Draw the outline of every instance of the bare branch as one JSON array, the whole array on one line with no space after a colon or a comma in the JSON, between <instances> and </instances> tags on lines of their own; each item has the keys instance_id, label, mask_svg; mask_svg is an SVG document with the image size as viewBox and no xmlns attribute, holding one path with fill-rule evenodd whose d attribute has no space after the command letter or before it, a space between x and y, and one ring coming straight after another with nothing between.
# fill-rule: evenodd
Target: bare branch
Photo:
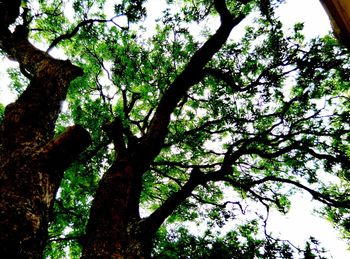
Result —
<instances>
[{"instance_id":1,"label":"bare branch","mask_svg":"<svg viewBox=\"0 0 350 259\"><path fill-rule=\"evenodd\" d=\"M223 203L217 203L209 201L206 200L197 195L193 194L191 196L195 199L202 204L206 204L210 205L224 209L229 205L234 205L239 207L242 214L244 215L246 210L246 209L243 208L242 204L238 201L226 201Z\"/></svg>"},{"instance_id":2,"label":"bare branch","mask_svg":"<svg viewBox=\"0 0 350 259\"><path fill-rule=\"evenodd\" d=\"M159 166L163 165L168 166L176 167L188 169L195 168L206 169L213 168L217 166L221 165L221 163L207 164L193 165L195 164L186 164L181 162L167 161L155 161L157 162L153 162L152 165Z\"/></svg>"}]
</instances>

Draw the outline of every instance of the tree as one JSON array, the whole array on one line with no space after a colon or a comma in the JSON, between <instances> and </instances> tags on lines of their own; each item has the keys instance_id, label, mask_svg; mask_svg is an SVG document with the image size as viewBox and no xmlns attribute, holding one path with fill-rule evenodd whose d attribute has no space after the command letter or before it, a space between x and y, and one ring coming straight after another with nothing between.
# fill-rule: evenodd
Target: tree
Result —
<instances>
[{"instance_id":1,"label":"tree","mask_svg":"<svg viewBox=\"0 0 350 259\"><path fill-rule=\"evenodd\" d=\"M350 207L347 195L349 188L349 54L330 36L305 42L301 33L302 25L297 23L292 34L286 35L273 11L281 1L254 0L170 1L153 34L149 35L142 24L147 14L144 1L122 1L114 6L114 16L108 18L105 0L37 1L1 1L0 46L3 55L18 62L20 69L10 71L14 89L19 92L19 99L5 107L1 120L1 253L6 258L42 258L43 252L57 258L64 252L63 247L68 245L72 255L84 258L145 258L152 254L152 243L157 243L153 255L161 251L158 240L163 223L203 218L219 223L232 218L236 209L243 210L242 203L257 201L267 208L275 207L284 213L289 208L289 196L293 190L303 190L330 209L340 209L345 216ZM250 13L258 16L239 41L229 36ZM206 31L195 38L191 28L219 19L217 31L203 27ZM337 177L336 191L330 191L320 175ZM287 254L289 248L278 242L266 243L274 251ZM69 60L64 61L50 56L49 51L59 48ZM245 245L217 242L214 244L234 246L237 252L248 251ZM250 237L248 245L254 245L256 256L263 241ZM246 232L232 232L231 236L249 237ZM34 47L40 42L48 47L46 51ZM229 200L224 200L224 193L228 190L233 193ZM199 206L205 206L205 210L199 214ZM309 242L306 253L312 254ZM61 110L67 103L70 108Z\"/></svg>"}]
</instances>

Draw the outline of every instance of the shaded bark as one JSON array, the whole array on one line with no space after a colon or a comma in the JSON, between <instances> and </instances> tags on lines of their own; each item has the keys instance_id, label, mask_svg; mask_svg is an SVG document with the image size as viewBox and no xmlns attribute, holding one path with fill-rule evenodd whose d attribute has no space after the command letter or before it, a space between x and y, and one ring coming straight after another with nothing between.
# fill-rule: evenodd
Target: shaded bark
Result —
<instances>
[{"instance_id":1,"label":"shaded bark","mask_svg":"<svg viewBox=\"0 0 350 259\"><path fill-rule=\"evenodd\" d=\"M79 126L73 126L67 129L65 133L53 140L55 124L61 107L61 102L65 99L70 82L78 76L82 75L82 70L69 62L54 59L44 52L34 47L27 39L27 28L23 25L18 25L12 34L8 29L8 25L13 23L19 13L19 7L20 1L6 1L1 3L0 48L9 58L18 62L21 68L31 79L27 88L14 103L9 104L6 108L4 119L0 127L0 249L1 258L41 258L47 237L47 228L54 197L60 184L64 171L69 165L90 143L90 137L86 130Z\"/></svg>"},{"instance_id":2,"label":"shaded bark","mask_svg":"<svg viewBox=\"0 0 350 259\"><path fill-rule=\"evenodd\" d=\"M1 163L0 168L1 172L0 201L0 235L1 253L4 258L41 258L47 237L47 229L54 198L66 168L90 142L90 137L88 133L79 126L69 127L63 135L41 147L37 149L34 141L27 143L27 147L23 149L19 149L9 150L5 148L1 148Z\"/></svg>"},{"instance_id":3,"label":"shaded bark","mask_svg":"<svg viewBox=\"0 0 350 259\"><path fill-rule=\"evenodd\" d=\"M7 29L10 24L14 23L19 14L19 7L21 3L21 0L4 0L0 2L0 30Z\"/></svg>"},{"instance_id":4,"label":"shaded bark","mask_svg":"<svg viewBox=\"0 0 350 259\"><path fill-rule=\"evenodd\" d=\"M99 185L91 211L89 221L86 232L86 239L84 245L84 249L82 258L142 258L146 256L145 251L149 250L150 245L148 243L151 239L144 237L138 226L140 221L139 208L139 201L142 185L142 177L143 169L141 165L134 160L131 154L120 154L110 169L104 175Z\"/></svg>"}]
</instances>

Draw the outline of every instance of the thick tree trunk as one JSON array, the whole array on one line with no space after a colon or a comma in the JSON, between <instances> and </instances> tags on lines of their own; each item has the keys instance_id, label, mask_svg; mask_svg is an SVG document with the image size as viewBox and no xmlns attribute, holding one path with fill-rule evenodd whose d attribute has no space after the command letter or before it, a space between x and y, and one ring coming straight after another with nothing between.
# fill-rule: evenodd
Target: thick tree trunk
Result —
<instances>
[{"instance_id":1,"label":"thick tree trunk","mask_svg":"<svg viewBox=\"0 0 350 259\"><path fill-rule=\"evenodd\" d=\"M2 258L42 258L42 253L45 245L50 211L56 193L65 170L76 156L86 148L90 141L90 136L82 127L78 126L71 127L57 139L51 140L54 130L54 126L59 110L59 102L64 98L69 81L59 85L54 72L48 69L41 79L33 79L30 86L16 102L6 107L4 120L1 126L0 153L0 212L0 251ZM51 87L60 89L59 97L55 95L56 90L49 94L42 94L42 88L49 92Z\"/></svg>"},{"instance_id":2,"label":"thick tree trunk","mask_svg":"<svg viewBox=\"0 0 350 259\"><path fill-rule=\"evenodd\" d=\"M143 236L144 231L140 230L139 201L141 192L142 176L143 171L139 163L127 155L119 155L112 167L106 172L102 179L94 199L86 232L86 236L82 258L148 258L150 251L150 246L151 236Z\"/></svg>"},{"instance_id":3,"label":"thick tree trunk","mask_svg":"<svg viewBox=\"0 0 350 259\"><path fill-rule=\"evenodd\" d=\"M17 61L22 69L31 79L27 88L14 103L8 105L5 110L5 116L0 128L0 258L42 258L44 246L47 240L47 227L54 198L63 176L63 172L82 150L86 148L90 141L90 135L81 126L71 126L66 132L56 139L53 139L55 124L60 110L61 102L65 99L69 84L73 79L82 74L82 70L67 61L55 60L46 53L34 47L27 39L27 29L20 24L12 34L8 29L8 25L14 21L19 13L19 6L21 1L7 1L0 4L0 49L11 59Z\"/></svg>"},{"instance_id":4,"label":"thick tree trunk","mask_svg":"<svg viewBox=\"0 0 350 259\"><path fill-rule=\"evenodd\" d=\"M60 108L60 103L65 97L70 80L80 74L72 71L75 67L68 62L51 60L42 61L42 66L34 77L26 90L15 103L8 105L5 110L5 117L0 132L0 184L0 253L3 258L41 258L47 237L47 229L50 211L53 204L53 200L63 176L63 172L72 161L90 142L89 134L80 126L70 127L65 133L55 140L51 140L54 132L54 127ZM64 74L65 70L70 72Z\"/></svg>"},{"instance_id":5,"label":"thick tree trunk","mask_svg":"<svg viewBox=\"0 0 350 259\"><path fill-rule=\"evenodd\" d=\"M2 258L42 258L42 254L47 240L47 230L50 213L53 204L53 200L63 176L64 169L71 161L78 154L84 149L89 142L89 136L85 130L78 126L73 126L57 139L50 142L40 148L36 148L37 144L33 141L28 141L24 147L21 142L17 145L23 149L15 149L1 148L0 167L1 172L0 201L0 252Z\"/></svg>"},{"instance_id":6,"label":"thick tree trunk","mask_svg":"<svg viewBox=\"0 0 350 259\"><path fill-rule=\"evenodd\" d=\"M342 43L348 48L350 49L350 2L347 0L319 0L324 7L331 21L333 29L335 35L338 39Z\"/></svg>"}]
</instances>

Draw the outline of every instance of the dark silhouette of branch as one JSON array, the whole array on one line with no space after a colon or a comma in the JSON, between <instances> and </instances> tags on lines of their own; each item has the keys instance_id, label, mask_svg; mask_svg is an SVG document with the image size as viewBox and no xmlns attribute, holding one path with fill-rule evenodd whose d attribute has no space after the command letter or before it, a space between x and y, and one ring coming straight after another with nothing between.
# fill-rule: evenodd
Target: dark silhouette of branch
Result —
<instances>
[{"instance_id":1,"label":"dark silhouette of branch","mask_svg":"<svg viewBox=\"0 0 350 259\"><path fill-rule=\"evenodd\" d=\"M83 236L68 236L64 237L52 237L48 239L48 242L57 242L72 241L72 240L80 242L82 240Z\"/></svg>"},{"instance_id":2,"label":"dark silhouette of branch","mask_svg":"<svg viewBox=\"0 0 350 259\"><path fill-rule=\"evenodd\" d=\"M90 19L81 21L72 31L68 32L65 34L59 36L53 40L49 47L46 51L47 52L51 51L54 47L58 45L61 41L65 40L70 39L76 35L82 27L89 25L91 25L94 23L103 23L112 22L117 26L123 29L122 27L117 24L113 21L116 18L120 16L118 15L110 19Z\"/></svg>"},{"instance_id":3,"label":"dark silhouette of branch","mask_svg":"<svg viewBox=\"0 0 350 259\"><path fill-rule=\"evenodd\" d=\"M180 190L174 193L157 209L148 217L141 223L143 228L146 233L154 234L155 232L167 217L171 215L171 214L184 200L188 198L196 187L200 184L204 183L203 173L201 173L199 169L193 169L191 173L190 179L182 186Z\"/></svg>"},{"instance_id":4,"label":"dark silhouette of branch","mask_svg":"<svg viewBox=\"0 0 350 259\"><path fill-rule=\"evenodd\" d=\"M45 165L53 171L51 172L55 172L58 170L63 170L67 168L79 155L83 151L90 145L91 141L90 135L83 127L79 125L75 125L67 128L68 129L57 138L51 141L40 150L37 153L38 159L45 161Z\"/></svg>"},{"instance_id":5,"label":"dark silhouette of branch","mask_svg":"<svg viewBox=\"0 0 350 259\"><path fill-rule=\"evenodd\" d=\"M115 117L115 119L111 122L104 125L103 124L103 129L106 133L110 140L111 139L112 140L114 145L117 152L124 152L126 149L126 144L124 140L124 136L123 133L124 129L123 128L123 124L120 118L119 117Z\"/></svg>"},{"instance_id":6,"label":"dark silhouette of branch","mask_svg":"<svg viewBox=\"0 0 350 259\"><path fill-rule=\"evenodd\" d=\"M19 15L19 11L21 3L21 1L19 0L14 0L8 1L2 0L4 1L0 1L0 32L3 32L4 30L8 30L8 26L13 23L14 23L17 18Z\"/></svg>"},{"instance_id":7,"label":"dark silhouette of branch","mask_svg":"<svg viewBox=\"0 0 350 259\"><path fill-rule=\"evenodd\" d=\"M221 20L222 23L228 22L228 21L233 19L233 17L229 10L228 9L226 5L226 1L224 0L214 0L214 6L217 12L219 13Z\"/></svg>"},{"instance_id":8,"label":"dark silhouette of branch","mask_svg":"<svg viewBox=\"0 0 350 259\"><path fill-rule=\"evenodd\" d=\"M81 215L73 210L74 209L66 208L64 205L63 201L60 199L55 199L55 201L54 201L57 206L59 206L59 208L65 212L62 213L70 215L71 216L79 218L81 217Z\"/></svg>"},{"instance_id":9,"label":"dark silhouette of branch","mask_svg":"<svg viewBox=\"0 0 350 259\"><path fill-rule=\"evenodd\" d=\"M311 194L313 198L317 200L330 206L336 207L339 208L350 208L350 200L340 201L335 200L328 196L312 189L296 181L289 179L282 178L273 176L268 176L261 179L253 181L246 183L240 184L242 188L247 190L253 187L253 186L261 184L269 181L273 181L278 182L290 184L295 186L306 191ZM237 184L236 181L235 184Z\"/></svg>"},{"instance_id":10,"label":"dark silhouette of branch","mask_svg":"<svg viewBox=\"0 0 350 259\"><path fill-rule=\"evenodd\" d=\"M167 161L155 161L157 162L153 162L152 165L159 166L166 166L177 167L187 169L191 169L195 168L206 169L213 168L217 166L221 165L221 163L205 164L200 164L196 165L192 164L186 164L181 162Z\"/></svg>"},{"instance_id":11,"label":"dark silhouette of branch","mask_svg":"<svg viewBox=\"0 0 350 259\"><path fill-rule=\"evenodd\" d=\"M90 160L95 156L96 156L98 152L102 149L106 147L111 143L111 139L105 137L98 143L96 143L92 149L89 149L82 153L77 160L78 163L85 163Z\"/></svg>"},{"instance_id":12,"label":"dark silhouette of branch","mask_svg":"<svg viewBox=\"0 0 350 259\"><path fill-rule=\"evenodd\" d=\"M222 203L217 203L206 200L197 195L192 194L191 197L192 197L202 204L206 204L210 205L224 209L229 205L234 205L239 207L241 212L244 216L245 213L245 210L242 205L241 202L237 201L226 201Z\"/></svg>"}]
</instances>

